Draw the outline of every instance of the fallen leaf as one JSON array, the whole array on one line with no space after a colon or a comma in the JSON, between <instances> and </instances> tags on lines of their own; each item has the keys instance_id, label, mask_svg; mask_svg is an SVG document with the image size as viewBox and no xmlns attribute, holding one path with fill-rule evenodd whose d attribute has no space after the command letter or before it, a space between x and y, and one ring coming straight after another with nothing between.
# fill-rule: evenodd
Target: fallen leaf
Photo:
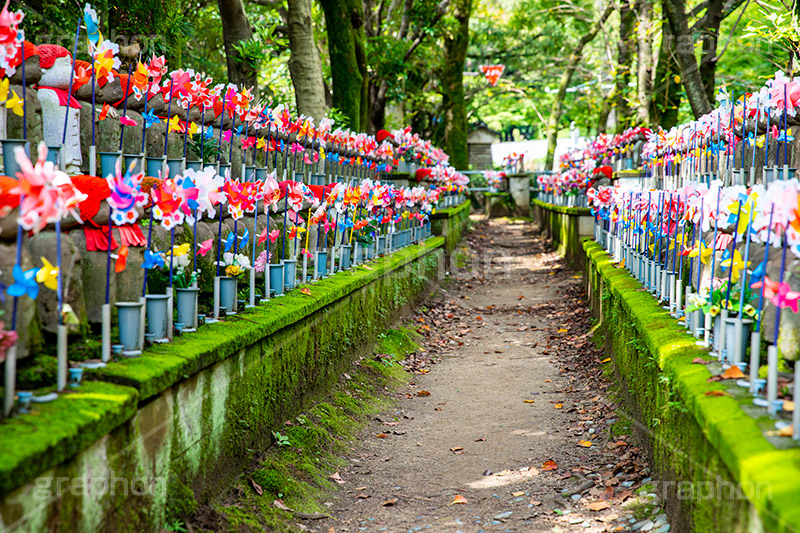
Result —
<instances>
[{"instance_id":1,"label":"fallen leaf","mask_svg":"<svg viewBox=\"0 0 800 533\"><path fill-rule=\"evenodd\" d=\"M358 492L366 490L367 487L365 486L361 486L363 487L357 487L355 490Z\"/></svg>"},{"instance_id":2,"label":"fallen leaf","mask_svg":"<svg viewBox=\"0 0 800 533\"><path fill-rule=\"evenodd\" d=\"M397 503L398 499L399 498L392 498L382 503L382 506L387 507L393 506Z\"/></svg>"},{"instance_id":3,"label":"fallen leaf","mask_svg":"<svg viewBox=\"0 0 800 533\"><path fill-rule=\"evenodd\" d=\"M633 495L632 491L628 490L626 490L616 496L615 499L619 500L624 502L625 500Z\"/></svg>"},{"instance_id":4,"label":"fallen leaf","mask_svg":"<svg viewBox=\"0 0 800 533\"><path fill-rule=\"evenodd\" d=\"M610 506L607 502L603 501L598 501L588 504L587 507L588 509L595 512L603 510L611 508L610 507Z\"/></svg>"},{"instance_id":5,"label":"fallen leaf","mask_svg":"<svg viewBox=\"0 0 800 533\"><path fill-rule=\"evenodd\" d=\"M464 451L463 447L455 446L457 447L451 447L450 450L452 452L455 454L460 454L464 453Z\"/></svg>"},{"instance_id":6,"label":"fallen leaf","mask_svg":"<svg viewBox=\"0 0 800 533\"><path fill-rule=\"evenodd\" d=\"M364 269L371 270L373 270L373 268L367 265L362 265Z\"/></svg>"},{"instance_id":7,"label":"fallen leaf","mask_svg":"<svg viewBox=\"0 0 800 533\"><path fill-rule=\"evenodd\" d=\"M787 425L778 430L777 435L783 437L792 437L793 433L793 428L791 425Z\"/></svg>"},{"instance_id":8,"label":"fallen leaf","mask_svg":"<svg viewBox=\"0 0 800 533\"><path fill-rule=\"evenodd\" d=\"M300 293L309 296L311 296L311 292L309 288L305 287L300 290Z\"/></svg>"},{"instance_id":9,"label":"fallen leaf","mask_svg":"<svg viewBox=\"0 0 800 533\"><path fill-rule=\"evenodd\" d=\"M783 410L787 412L793 412L795 407L795 405L793 401L791 401L787 400L783 402Z\"/></svg>"},{"instance_id":10,"label":"fallen leaf","mask_svg":"<svg viewBox=\"0 0 800 533\"><path fill-rule=\"evenodd\" d=\"M263 490L261 486L253 480L251 478L250 481L252 487L258 495L262 495L263 494Z\"/></svg>"},{"instance_id":11,"label":"fallen leaf","mask_svg":"<svg viewBox=\"0 0 800 533\"><path fill-rule=\"evenodd\" d=\"M581 447L589 448L592 446L592 442L590 441L582 440L578 442L577 445Z\"/></svg>"},{"instance_id":12,"label":"fallen leaf","mask_svg":"<svg viewBox=\"0 0 800 533\"><path fill-rule=\"evenodd\" d=\"M543 463L541 470L544 471L551 471L557 469L557 463L552 460L548 460Z\"/></svg>"},{"instance_id":13,"label":"fallen leaf","mask_svg":"<svg viewBox=\"0 0 800 533\"><path fill-rule=\"evenodd\" d=\"M520 300L524 299L524 295L520 295L519 297L518 295L518 300Z\"/></svg>"},{"instance_id":14,"label":"fallen leaf","mask_svg":"<svg viewBox=\"0 0 800 533\"><path fill-rule=\"evenodd\" d=\"M705 393L705 396L717 397L721 396L725 396L728 394L727 393L721 390L713 390Z\"/></svg>"},{"instance_id":15,"label":"fallen leaf","mask_svg":"<svg viewBox=\"0 0 800 533\"><path fill-rule=\"evenodd\" d=\"M512 492L512 496L517 497L525 495L525 492L523 491Z\"/></svg>"},{"instance_id":16,"label":"fallen leaf","mask_svg":"<svg viewBox=\"0 0 800 533\"><path fill-rule=\"evenodd\" d=\"M474 318L479 321L483 320L482 319L482 316L480 315L479 315Z\"/></svg>"},{"instance_id":17,"label":"fallen leaf","mask_svg":"<svg viewBox=\"0 0 800 533\"><path fill-rule=\"evenodd\" d=\"M707 361L699 357L695 358L694 358L691 363L694 364L701 364L706 365L704 364L709 364L709 361Z\"/></svg>"},{"instance_id":18,"label":"fallen leaf","mask_svg":"<svg viewBox=\"0 0 800 533\"><path fill-rule=\"evenodd\" d=\"M611 358L606 358L602 360L601 359L601 363L607 363L611 361Z\"/></svg>"},{"instance_id":19,"label":"fallen leaf","mask_svg":"<svg viewBox=\"0 0 800 533\"><path fill-rule=\"evenodd\" d=\"M431 393L429 391L423 390L419 390L417 393L418 396L422 397L426 397L431 396Z\"/></svg>"},{"instance_id":20,"label":"fallen leaf","mask_svg":"<svg viewBox=\"0 0 800 533\"><path fill-rule=\"evenodd\" d=\"M545 383L549 383L552 381L549 379L544 380Z\"/></svg>"},{"instance_id":21,"label":"fallen leaf","mask_svg":"<svg viewBox=\"0 0 800 533\"><path fill-rule=\"evenodd\" d=\"M733 365L726 369L722 376L723 379L740 379L745 377L745 375L738 366Z\"/></svg>"},{"instance_id":22,"label":"fallen leaf","mask_svg":"<svg viewBox=\"0 0 800 533\"><path fill-rule=\"evenodd\" d=\"M385 433L380 433L376 435L376 438L383 439L387 438L388 435Z\"/></svg>"},{"instance_id":23,"label":"fallen leaf","mask_svg":"<svg viewBox=\"0 0 800 533\"><path fill-rule=\"evenodd\" d=\"M536 402L534 400L526 399L525 398L524 403L526 403L531 404Z\"/></svg>"},{"instance_id":24,"label":"fallen leaf","mask_svg":"<svg viewBox=\"0 0 800 533\"><path fill-rule=\"evenodd\" d=\"M447 505L460 504L466 504L467 500L464 496L460 495L456 495L453 501L449 504Z\"/></svg>"},{"instance_id":25,"label":"fallen leaf","mask_svg":"<svg viewBox=\"0 0 800 533\"><path fill-rule=\"evenodd\" d=\"M557 332L560 333L565 333L569 330L566 328L559 328Z\"/></svg>"},{"instance_id":26,"label":"fallen leaf","mask_svg":"<svg viewBox=\"0 0 800 533\"><path fill-rule=\"evenodd\" d=\"M530 502L531 505L535 506L539 506L543 503L542 502L538 500L533 500L533 498Z\"/></svg>"},{"instance_id":27,"label":"fallen leaf","mask_svg":"<svg viewBox=\"0 0 800 533\"><path fill-rule=\"evenodd\" d=\"M554 405L554 408L557 409L562 409L563 405L564 404L558 403Z\"/></svg>"},{"instance_id":28,"label":"fallen leaf","mask_svg":"<svg viewBox=\"0 0 800 533\"><path fill-rule=\"evenodd\" d=\"M346 482L341 478L340 473L336 472L328 477L330 477L330 478L338 484L343 484Z\"/></svg>"},{"instance_id":29,"label":"fallen leaf","mask_svg":"<svg viewBox=\"0 0 800 533\"><path fill-rule=\"evenodd\" d=\"M486 439L482 437L480 438L475 439L475 442L482 442L486 441Z\"/></svg>"},{"instance_id":30,"label":"fallen leaf","mask_svg":"<svg viewBox=\"0 0 800 533\"><path fill-rule=\"evenodd\" d=\"M278 499L276 499L271 503L277 508L284 511L293 512L293 510L284 504L282 500Z\"/></svg>"},{"instance_id":31,"label":"fallen leaf","mask_svg":"<svg viewBox=\"0 0 800 533\"><path fill-rule=\"evenodd\" d=\"M360 493L355 497L358 499L366 499L370 497L370 495L364 493Z\"/></svg>"}]
</instances>

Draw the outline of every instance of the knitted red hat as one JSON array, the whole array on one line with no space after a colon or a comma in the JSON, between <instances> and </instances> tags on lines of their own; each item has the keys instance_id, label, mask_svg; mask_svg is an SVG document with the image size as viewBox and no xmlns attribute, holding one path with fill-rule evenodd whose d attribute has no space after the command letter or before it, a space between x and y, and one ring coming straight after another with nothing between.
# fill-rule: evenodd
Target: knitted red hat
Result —
<instances>
[{"instance_id":1,"label":"knitted red hat","mask_svg":"<svg viewBox=\"0 0 800 533\"><path fill-rule=\"evenodd\" d=\"M40 57L40 67L44 69L52 67L56 59L62 57L71 57L71 56L68 50L62 46L49 44L44 44L36 46Z\"/></svg>"},{"instance_id":2,"label":"knitted red hat","mask_svg":"<svg viewBox=\"0 0 800 533\"><path fill-rule=\"evenodd\" d=\"M612 167L608 166L603 166L595 168L593 174L603 174L606 178L611 179L613 175L613 171Z\"/></svg>"},{"instance_id":3,"label":"knitted red hat","mask_svg":"<svg viewBox=\"0 0 800 533\"><path fill-rule=\"evenodd\" d=\"M380 143L387 139L387 138L390 139L394 140L394 135L387 131L383 129L381 129L376 133L375 137L377 142Z\"/></svg>"},{"instance_id":4,"label":"knitted red hat","mask_svg":"<svg viewBox=\"0 0 800 533\"><path fill-rule=\"evenodd\" d=\"M420 182L424 179L429 177L432 173L432 169L428 168L421 168L416 170L415 176L416 182Z\"/></svg>"}]
</instances>

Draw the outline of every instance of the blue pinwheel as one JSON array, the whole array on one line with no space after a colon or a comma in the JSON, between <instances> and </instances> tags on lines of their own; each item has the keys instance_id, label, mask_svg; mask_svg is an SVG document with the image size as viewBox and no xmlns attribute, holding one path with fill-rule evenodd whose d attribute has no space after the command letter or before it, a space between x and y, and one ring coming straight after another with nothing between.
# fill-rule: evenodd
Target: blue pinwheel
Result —
<instances>
[{"instance_id":1,"label":"blue pinwheel","mask_svg":"<svg viewBox=\"0 0 800 533\"><path fill-rule=\"evenodd\" d=\"M765 264L763 261L753 269L749 277L750 279L751 285L762 281L765 275Z\"/></svg>"},{"instance_id":2,"label":"blue pinwheel","mask_svg":"<svg viewBox=\"0 0 800 533\"><path fill-rule=\"evenodd\" d=\"M145 127L148 128L152 126L161 122L160 118L154 114L153 110L151 109L142 115L145 121Z\"/></svg>"},{"instance_id":3,"label":"blue pinwheel","mask_svg":"<svg viewBox=\"0 0 800 533\"><path fill-rule=\"evenodd\" d=\"M145 269L159 268L163 268L165 265L165 260L163 252L152 252L148 250L144 252L144 261L141 267Z\"/></svg>"},{"instance_id":4,"label":"blue pinwheel","mask_svg":"<svg viewBox=\"0 0 800 533\"><path fill-rule=\"evenodd\" d=\"M244 234L240 237L240 241L239 248L244 248L246 247L249 240L249 231L246 227Z\"/></svg>"},{"instance_id":5,"label":"blue pinwheel","mask_svg":"<svg viewBox=\"0 0 800 533\"><path fill-rule=\"evenodd\" d=\"M205 130L203 133L203 136L205 140L209 140L213 139L213 128L210 124Z\"/></svg>"},{"instance_id":6,"label":"blue pinwheel","mask_svg":"<svg viewBox=\"0 0 800 533\"><path fill-rule=\"evenodd\" d=\"M233 233L229 232L224 242L224 250L226 253L229 252L233 245L235 237Z\"/></svg>"},{"instance_id":7,"label":"blue pinwheel","mask_svg":"<svg viewBox=\"0 0 800 533\"><path fill-rule=\"evenodd\" d=\"M31 299L35 300L38 296L39 288L35 278L40 268L32 268L24 272L19 264L15 264L12 271L14 282L7 290L8 295L15 297L20 297L27 294Z\"/></svg>"}]
</instances>

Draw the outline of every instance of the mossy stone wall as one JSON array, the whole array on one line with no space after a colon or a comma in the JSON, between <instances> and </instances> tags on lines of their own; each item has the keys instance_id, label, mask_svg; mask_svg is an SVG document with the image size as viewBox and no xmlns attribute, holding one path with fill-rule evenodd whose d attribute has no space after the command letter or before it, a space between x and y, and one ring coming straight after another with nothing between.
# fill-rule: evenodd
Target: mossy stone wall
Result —
<instances>
[{"instance_id":1,"label":"mossy stone wall","mask_svg":"<svg viewBox=\"0 0 800 533\"><path fill-rule=\"evenodd\" d=\"M752 402L733 385L706 382L711 375L706 365L691 363L697 357L708 358L707 352L655 301L627 271L612 264L610 256L594 241L585 238L582 245L586 252L588 264L584 275L594 315L599 322L596 329L597 341L605 346L625 405L619 412L631 426L649 452L660 483L658 489L665 500L673 531L780 532L796 531L800 521L800 448L779 449L761 433L772 423L750 416L743 408ZM724 395L708 392L724 390Z\"/></svg>"},{"instance_id":2,"label":"mossy stone wall","mask_svg":"<svg viewBox=\"0 0 800 533\"><path fill-rule=\"evenodd\" d=\"M431 215L431 230L434 235L440 235L445 237L445 250L448 256L452 253L456 246L461 240L464 229L468 222L471 204L468 200L458 205L438 211Z\"/></svg>"},{"instance_id":3,"label":"mossy stone wall","mask_svg":"<svg viewBox=\"0 0 800 533\"><path fill-rule=\"evenodd\" d=\"M443 271L445 237L429 238L424 245L410 246L364 268L342 273L310 286L310 295L291 294L146 352L142 357L110 365L87 376L89 381L73 394L65 394L55 402L36 407L37 417L22 417L0 427L0 445L12 452L0 458L0 526L19 531L158 531L177 509L186 509L213 496L230 483L253 458L272 443L271 433L327 391L343 371L408 307L427 295Z\"/></svg>"},{"instance_id":4,"label":"mossy stone wall","mask_svg":"<svg viewBox=\"0 0 800 533\"><path fill-rule=\"evenodd\" d=\"M559 253L564 256L573 267L581 269L585 267L585 255L581 246L581 238L590 236L592 232L592 217L588 208L568 207L558 206L534 199L532 203L532 216L542 232L556 245Z\"/></svg>"}]
</instances>

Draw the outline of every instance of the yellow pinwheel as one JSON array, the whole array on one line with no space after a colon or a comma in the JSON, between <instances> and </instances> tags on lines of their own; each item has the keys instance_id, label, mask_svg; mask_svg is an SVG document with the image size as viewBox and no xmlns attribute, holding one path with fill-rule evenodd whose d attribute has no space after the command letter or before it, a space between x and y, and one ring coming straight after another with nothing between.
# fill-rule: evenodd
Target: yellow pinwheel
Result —
<instances>
[{"instance_id":1,"label":"yellow pinwheel","mask_svg":"<svg viewBox=\"0 0 800 533\"><path fill-rule=\"evenodd\" d=\"M36 281L43 284L48 288L52 290L57 290L58 286L58 274L59 270L57 266L52 265L46 258L42 257L41 258L43 265L36 274Z\"/></svg>"},{"instance_id":2,"label":"yellow pinwheel","mask_svg":"<svg viewBox=\"0 0 800 533\"><path fill-rule=\"evenodd\" d=\"M732 217L738 214L738 224L736 228L737 234L744 235L748 228L751 220L755 214L756 211L755 202L758 196L755 192L749 195L748 195L745 201L741 203L741 209L738 201L731 204L729 208Z\"/></svg>"},{"instance_id":3,"label":"yellow pinwheel","mask_svg":"<svg viewBox=\"0 0 800 533\"><path fill-rule=\"evenodd\" d=\"M700 261L704 264L709 264L709 261L714 248L707 246L703 241L699 241L701 242L688 253L688 257L700 257Z\"/></svg>"},{"instance_id":4,"label":"yellow pinwheel","mask_svg":"<svg viewBox=\"0 0 800 533\"><path fill-rule=\"evenodd\" d=\"M172 132L181 132L182 128L180 122L180 118L176 115L169 120L169 131Z\"/></svg>"},{"instance_id":5,"label":"yellow pinwheel","mask_svg":"<svg viewBox=\"0 0 800 533\"><path fill-rule=\"evenodd\" d=\"M733 258L726 259L720 262L720 266L725 269L732 268L731 279L734 284L738 281L741 270L750 266L751 262L748 261L746 266L743 259L743 258L738 249L733 252Z\"/></svg>"},{"instance_id":6,"label":"yellow pinwheel","mask_svg":"<svg viewBox=\"0 0 800 533\"><path fill-rule=\"evenodd\" d=\"M180 257L189 253L191 247L189 243L184 243L184 244L173 246L172 253L173 257Z\"/></svg>"},{"instance_id":7,"label":"yellow pinwheel","mask_svg":"<svg viewBox=\"0 0 800 533\"><path fill-rule=\"evenodd\" d=\"M0 84L0 103L4 102L8 99L9 83L10 83L9 78L4 78Z\"/></svg>"},{"instance_id":8,"label":"yellow pinwheel","mask_svg":"<svg viewBox=\"0 0 800 533\"><path fill-rule=\"evenodd\" d=\"M189 126L188 133L190 136L194 136L195 134L199 132L199 126L195 123L190 121Z\"/></svg>"},{"instance_id":9,"label":"yellow pinwheel","mask_svg":"<svg viewBox=\"0 0 800 533\"><path fill-rule=\"evenodd\" d=\"M7 109L11 109L16 115L20 116L24 116L23 101L17 94L16 91L12 89L12 96L6 100L5 105Z\"/></svg>"}]
</instances>

